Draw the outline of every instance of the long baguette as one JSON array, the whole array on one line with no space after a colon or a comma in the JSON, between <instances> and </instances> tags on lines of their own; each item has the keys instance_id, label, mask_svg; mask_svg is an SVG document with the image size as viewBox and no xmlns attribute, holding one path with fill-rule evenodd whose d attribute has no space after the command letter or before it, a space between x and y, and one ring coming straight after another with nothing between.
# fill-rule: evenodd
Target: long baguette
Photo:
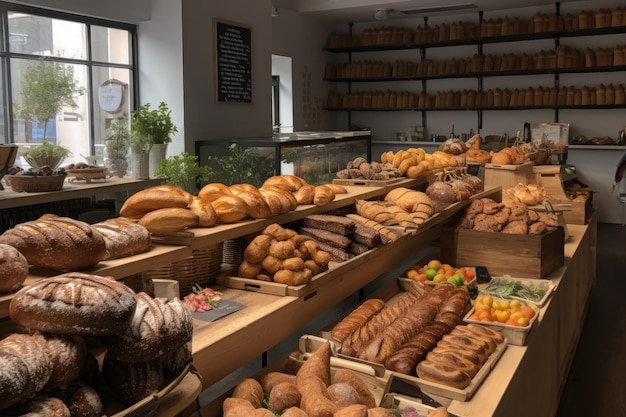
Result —
<instances>
[{"instance_id":1,"label":"long baguette","mask_svg":"<svg viewBox=\"0 0 626 417\"><path fill-rule=\"evenodd\" d=\"M330 333L335 340L342 342L354 332L358 328L363 325L373 317L373 316L381 311L385 305L384 301L381 299L369 299L365 301L347 316L334 326Z\"/></svg>"}]
</instances>

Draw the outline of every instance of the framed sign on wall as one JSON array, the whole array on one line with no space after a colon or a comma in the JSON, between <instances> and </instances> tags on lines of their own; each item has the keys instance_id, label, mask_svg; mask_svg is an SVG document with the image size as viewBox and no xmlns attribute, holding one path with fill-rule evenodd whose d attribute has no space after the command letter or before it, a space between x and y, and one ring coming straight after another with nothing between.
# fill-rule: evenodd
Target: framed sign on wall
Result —
<instances>
[{"instance_id":1,"label":"framed sign on wall","mask_svg":"<svg viewBox=\"0 0 626 417\"><path fill-rule=\"evenodd\" d=\"M247 25L213 18L214 34L214 87L216 103L230 103L253 104L253 74L252 45L252 28Z\"/></svg>"}]
</instances>

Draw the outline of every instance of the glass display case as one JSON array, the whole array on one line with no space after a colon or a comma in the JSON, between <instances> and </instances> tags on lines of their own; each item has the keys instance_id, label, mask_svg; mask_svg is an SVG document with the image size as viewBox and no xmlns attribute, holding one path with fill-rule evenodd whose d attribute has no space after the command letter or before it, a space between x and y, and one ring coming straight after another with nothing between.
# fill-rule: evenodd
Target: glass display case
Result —
<instances>
[{"instance_id":1,"label":"glass display case","mask_svg":"<svg viewBox=\"0 0 626 417\"><path fill-rule=\"evenodd\" d=\"M251 183L260 187L264 179L272 175L290 174L297 175L313 185L331 182L339 170L346 168L348 162L359 156L371 160L371 131L347 131L345 132L299 132L278 134L265 138L242 138L227 140L209 140L196 142L196 154L201 165L210 163L217 175L221 169L222 175L215 180L226 183Z\"/></svg>"}]
</instances>

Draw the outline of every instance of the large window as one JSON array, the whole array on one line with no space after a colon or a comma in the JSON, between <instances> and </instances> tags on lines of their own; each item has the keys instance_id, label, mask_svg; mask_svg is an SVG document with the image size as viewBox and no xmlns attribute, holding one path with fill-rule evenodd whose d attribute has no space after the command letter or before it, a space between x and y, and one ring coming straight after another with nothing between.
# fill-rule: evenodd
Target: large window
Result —
<instances>
[{"instance_id":1,"label":"large window","mask_svg":"<svg viewBox=\"0 0 626 417\"><path fill-rule=\"evenodd\" d=\"M135 50L136 26L0 2L1 19L9 23L3 27L1 35L0 56L3 77L0 89L3 104L0 110L0 143L16 143L20 145L20 156L44 139L70 148L72 155L67 162L85 161L83 156L102 154L106 129L112 120L133 108L137 96L136 85Z\"/></svg>"}]
</instances>

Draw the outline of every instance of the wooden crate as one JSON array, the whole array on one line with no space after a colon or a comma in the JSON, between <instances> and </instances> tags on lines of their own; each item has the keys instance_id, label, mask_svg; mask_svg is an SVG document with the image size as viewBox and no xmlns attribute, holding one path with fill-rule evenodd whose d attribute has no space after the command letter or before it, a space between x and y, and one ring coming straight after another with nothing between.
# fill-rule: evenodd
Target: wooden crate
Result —
<instances>
[{"instance_id":1,"label":"wooden crate","mask_svg":"<svg viewBox=\"0 0 626 417\"><path fill-rule=\"evenodd\" d=\"M592 209L592 200L591 198L586 201L578 201L569 199L564 190L564 182L568 177L564 170L564 167L560 165L545 165L543 166L537 166L533 167L533 174L535 179L535 183L542 185L545 189L550 201L553 205L563 204L565 203L570 204L571 209L562 213L566 223L585 225Z\"/></svg>"},{"instance_id":2,"label":"wooden crate","mask_svg":"<svg viewBox=\"0 0 626 417\"><path fill-rule=\"evenodd\" d=\"M486 163L484 167L484 182L485 186L501 186L503 189L506 188L512 187L520 183L525 184L534 183L533 162L526 162L518 165L510 165Z\"/></svg>"},{"instance_id":3,"label":"wooden crate","mask_svg":"<svg viewBox=\"0 0 626 417\"><path fill-rule=\"evenodd\" d=\"M519 235L494 232L487 232L456 228L444 228L441 233L440 244L440 255L441 261L455 265L486 266L491 275L508 275L525 278L543 278L564 264L564 230L560 227L555 230L542 235Z\"/></svg>"}]
</instances>

